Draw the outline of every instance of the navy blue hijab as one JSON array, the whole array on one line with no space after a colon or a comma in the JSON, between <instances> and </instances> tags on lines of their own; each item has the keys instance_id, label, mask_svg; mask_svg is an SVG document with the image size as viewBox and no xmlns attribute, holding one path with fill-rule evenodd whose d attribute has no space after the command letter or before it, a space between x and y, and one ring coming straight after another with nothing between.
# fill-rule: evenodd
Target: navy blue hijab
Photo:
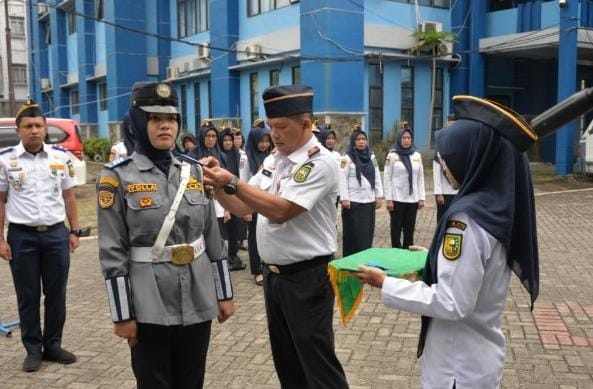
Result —
<instances>
[{"instance_id":1,"label":"navy blue hijab","mask_svg":"<svg viewBox=\"0 0 593 389\"><path fill-rule=\"evenodd\" d=\"M399 155L400 159L404 165L408 174L409 192L410 196L413 192L413 171L411 162L410 157L416 150L413 140L413 131L409 128L405 128L401 129L397 136L396 145L395 143L393 151ZM407 132L411 135L412 141L411 146L405 149L402 145L402 136Z\"/></svg>"},{"instance_id":2,"label":"navy blue hijab","mask_svg":"<svg viewBox=\"0 0 593 389\"><path fill-rule=\"evenodd\" d=\"M131 121L129 112L126 112L123 118L122 123L122 129L123 141L127 151L127 155L131 155L135 149L135 141L132 129L131 128Z\"/></svg>"},{"instance_id":3,"label":"navy blue hijab","mask_svg":"<svg viewBox=\"0 0 593 389\"><path fill-rule=\"evenodd\" d=\"M354 130L350 137L350 142L347 154L355 165L356 171L356 176L359 183L361 186L361 176L364 176L370 184L372 189L375 190L375 168L372 162L371 153L368 146L362 151L356 149L355 145L356 139L359 135L363 135L368 140L366 133L361 130Z\"/></svg>"},{"instance_id":4,"label":"navy blue hijab","mask_svg":"<svg viewBox=\"0 0 593 389\"><path fill-rule=\"evenodd\" d=\"M273 148L273 144L271 140L268 129L264 127L255 127L250 130L247 138L246 147L246 152L250 169L251 175L255 175L263 163L264 159L270 154ZM270 137L270 145L268 149L263 152L259 150L258 145L265 136Z\"/></svg>"},{"instance_id":5,"label":"navy blue hijab","mask_svg":"<svg viewBox=\"0 0 593 389\"><path fill-rule=\"evenodd\" d=\"M461 186L454 200L439 222L429 250L427 262L423 274L423 281L429 285L437 283L437 262L439 252L449 219L454 213L461 212L468 214L472 219L493 236L505 247L508 265L519 278L522 284L530 294L532 307L538 295L539 287L539 266L535 208L533 190L529 165L526 155L518 150L512 143L490 127L477 121L460 119L449 126L441 130L437 139L437 150L452 174ZM418 353L419 357L422 353L430 318L423 316Z\"/></svg>"},{"instance_id":6,"label":"navy blue hijab","mask_svg":"<svg viewBox=\"0 0 593 389\"><path fill-rule=\"evenodd\" d=\"M226 158L226 169L232 173L236 176L239 176L240 159L240 155L239 150L235 148L234 143L234 139L233 132L231 128L225 128L219 133L218 138L218 144L220 151ZM225 150L223 144L225 137L230 137L232 144L231 150Z\"/></svg>"},{"instance_id":7,"label":"navy blue hijab","mask_svg":"<svg viewBox=\"0 0 593 389\"><path fill-rule=\"evenodd\" d=\"M320 143L330 151L334 151L334 148L330 149L330 148L326 146L326 141L329 135L329 134L333 134L337 141L337 136L335 131L330 128L325 128L320 131L319 138Z\"/></svg>"},{"instance_id":8,"label":"navy blue hijab","mask_svg":"<svg viewBox=\"0 0 593 389\"><path fill-rule=\"evenodd\" d=\"M220 164L220 166L226 169L227 167L227 161L225 155L221 151L218 144L218 131L213 127L207 126L209 127L200 127L198 130L197 139L197 143L195 147L187 155L198 160L211 156L218 160ZM205 137L207 132L214 131L217 136L217 140L212 148L207 148L205 144Z\"/></svg>"},{"instance_id":9,"label":"navy blue hijab","mask_svg":"<svg viewBox=\"0 0 593 389\"><path fill-rule=\"evenodd\" d=\"M157 168L167 175L172 162L172 157L171 150L162 150L154 148L150 142L147 131L147 124L151 115L139 108L130 108L128 113L129 119L129 125L130 131L133 136L135 148L135 152L142 154L149 158ZM179 115L177 115L178 119L179 124Z\"/></svg>"}]
</instances>

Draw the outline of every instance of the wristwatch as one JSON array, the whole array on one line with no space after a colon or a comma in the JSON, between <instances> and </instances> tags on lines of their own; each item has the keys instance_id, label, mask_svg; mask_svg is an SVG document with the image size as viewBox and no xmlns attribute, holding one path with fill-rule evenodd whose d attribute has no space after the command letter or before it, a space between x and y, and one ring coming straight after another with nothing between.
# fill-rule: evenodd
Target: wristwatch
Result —
<instances>
[{"instance_id":1,"label":"wristwatch","mask_svg":"<svg viewBox=\"0 0 593 389\"><path fill-rule=\"evenodd\" d=\"M82 229L72 229L71 231L70 229L70 234L72 234L78 237L80 237L82 233Z\"/></svg>"},{"instance_id":2,"label":"wristwatch","mask_svg":"<svg viewBox=\"0 0 593 389\"><path fill-rule=\"evenodd\" d=\"M229 183L226 184L223 188L223 189L225 193L230 195L234 195L237 193L238 189L238 185L239 179L237 176L233 176Z\"/></svg>"}]
</instances>

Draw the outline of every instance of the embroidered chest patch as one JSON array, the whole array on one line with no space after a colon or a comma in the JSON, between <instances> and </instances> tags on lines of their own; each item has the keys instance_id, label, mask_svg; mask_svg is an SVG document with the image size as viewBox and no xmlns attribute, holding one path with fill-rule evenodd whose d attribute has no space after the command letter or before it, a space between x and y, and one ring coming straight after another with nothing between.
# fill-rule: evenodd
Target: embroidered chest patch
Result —
<instances>
[{"instance_id":1,"label":"embroidered chest patch","mask_svg":"<svg viewBox=\"0 0 593 389\"><path fill-rule=\"evenodd\" d=\"M128 191L129 193L142 192L157 192L158 190L158 185L156 184L140 183L136 184L129 184L128 187Z\"/></svg>"},{"instance_id":2,"label":"embroidered chest patch","mask_svg":"<svg viewBox=\"0 0 593 389\"><path fill-rule=\"evenodd\" d=\"M99 206L104 209L109 208L114 204L115 195L115 191L112 189L108 189L107 188L99 190L97 197L97 201Z\"/></svg>"},{"instance_id":3,"label":"embroidered chest patch","mask_svg":"<svg viewBox=\"0 0 593 389\"><path fill-rule=\"evenodd\" d=\"M458 259L461 254L462 248L462 243L463 235L457 234L446 233L444 236L443 247L442 251L444 257L448 260L454 260Z\"/></svg>"}]
</instances>

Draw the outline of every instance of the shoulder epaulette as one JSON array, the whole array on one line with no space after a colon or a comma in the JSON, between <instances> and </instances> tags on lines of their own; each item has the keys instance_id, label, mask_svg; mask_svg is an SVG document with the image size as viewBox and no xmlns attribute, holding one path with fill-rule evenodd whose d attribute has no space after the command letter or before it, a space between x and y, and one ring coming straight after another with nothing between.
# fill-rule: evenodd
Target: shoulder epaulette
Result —
<instances>
[{"instance_id":1,"label":"shoulder epaulette","mask_svg":"<svg viewBox=\"0 0 593 389\"><path fill-rule=\"evenodd\" d=\"M320 152L320 148L318 146L314 146L308 150L307 153L309 158Z\"/></svg>"},{"instance_id":2,"label":"shoulder epaulette","mask_svg":"<svg viewBox=\"0 0 593 389\"><path fill-rule=\"evenodd\" d=\"M0 155L2 155L11 151L14 150L14 147L8 147L6 148L5 148L1 150L0 151Z\"/></svg>"},{"instance_id":3,"label":"shoulder epaulette","mask_svg":"<svg viewBox=\"0 0 593 389\"><path fill-rule=\"evenodd\" d=\"M52 145L52 149L58 150L63 152L67 152L68 151L64 148L60 146L56 145Z\"/></svg>"},{"instance_id":4,"label":"shoulder epaulette","mask_svg":"<svg viewBox=\"0 0 593 389\"><path fill-rule=\"evenodd\" d=\"M111 170L118 166L125 164L131 161L133 159L132 158L128 156L126 157L121 157L109 162L103 165L107 168Z\"/></svg>"},{"instance_id":5,"label":"shoulder epaulette","mask_svg":"<svg viewBox=\"0 0 593 389\"><path fill-rule=\"evenodd\" d=\"M191 164L195 164L202 165L198 160L185 154L184 154L179 153L174 156L179 160L187 162Z\"/></svg>"}]
</instances>

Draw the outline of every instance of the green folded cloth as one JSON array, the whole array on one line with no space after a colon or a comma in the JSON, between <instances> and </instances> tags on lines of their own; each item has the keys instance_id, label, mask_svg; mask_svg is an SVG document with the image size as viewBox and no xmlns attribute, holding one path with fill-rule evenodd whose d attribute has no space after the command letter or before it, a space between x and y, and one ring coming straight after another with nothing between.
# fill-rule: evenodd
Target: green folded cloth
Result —
<instances>
[{"instance_id":1,"label":"green folded cloth","mask_svg":"<svg viewBox=\"0 0 593 389\"><path fill-rule=\"evenodd\" d=\"M357 278L350 274L350 272L358 272L360 265L379 268L389 276L408 279L413 281L420 279L426 262L427 251L414 251L392 248L371 248L340 259L331 261L328 266L328 272L337 300L343 325L347 324L353 317L362 299L363 286Z\"/></svg>"}]
</instances>

